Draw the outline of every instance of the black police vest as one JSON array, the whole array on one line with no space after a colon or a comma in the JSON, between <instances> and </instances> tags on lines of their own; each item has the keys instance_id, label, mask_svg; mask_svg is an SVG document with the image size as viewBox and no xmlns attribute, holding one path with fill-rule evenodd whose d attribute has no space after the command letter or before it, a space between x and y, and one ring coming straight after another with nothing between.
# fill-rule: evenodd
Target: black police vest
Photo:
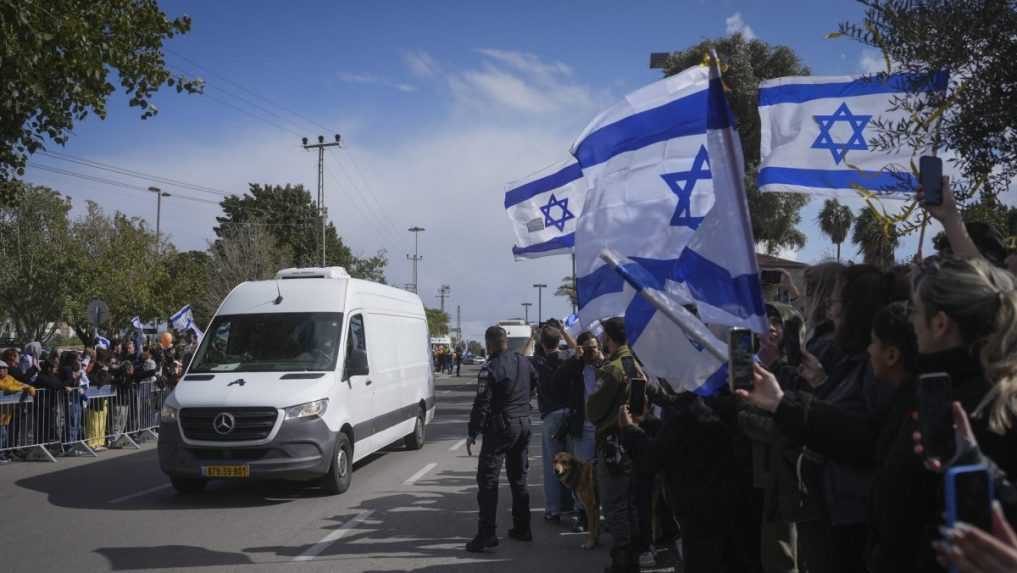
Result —
<instances>
[{"instance_id":1,"label":"black police vest","mask_svg":"<svg viewBox=\"0 0 1017 573\"><path fill-rule=\"evenodd\" d=\"M528 359L512 352L506 352L498 355L488 363L488 367L494 381L492 401L492 414L500 414L510 417L520 417L529 415L530 407L530 394L531 366Z\"/></svg>"}]
</instances>

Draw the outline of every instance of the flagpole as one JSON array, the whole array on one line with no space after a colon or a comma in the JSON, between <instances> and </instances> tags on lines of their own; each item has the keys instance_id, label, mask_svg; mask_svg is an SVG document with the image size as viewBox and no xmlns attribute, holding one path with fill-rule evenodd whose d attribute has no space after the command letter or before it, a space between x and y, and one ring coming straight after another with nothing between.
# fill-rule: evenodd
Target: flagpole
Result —
<instances>
[{"instance_id":1,"label":"flagpole","mask_svg":"<svg viewBox=\"0 0 1017 573\"><path fill-rule=\"evenodd\" d=\"M576 267L576 261L574 247L571 254L572 272L573 289L572 306L572 313L575 315L577 312L578 288L577 282Z\"/></svg>"},{"instance_id":2,"label":"flagpole","mask_svg":"<svg viewBox=\"0 0 1017 573\"><path fill-rule=\"evenodd\" d=\"M616 255L608 249L603 249L599 256L610 266L623 277L623 279L636 289L639 295L649 302L654 308L662 313L682 329L685 334L703 347L719 360L725 363L728 359L728 349L724 346L717 346L719 341L715 338L708 338L691 325L698 323L705 327L701 320L684 308L671 305L659 295L649 289L643 288L639 281L622 265Z\"/></svg>"}]
</instances>

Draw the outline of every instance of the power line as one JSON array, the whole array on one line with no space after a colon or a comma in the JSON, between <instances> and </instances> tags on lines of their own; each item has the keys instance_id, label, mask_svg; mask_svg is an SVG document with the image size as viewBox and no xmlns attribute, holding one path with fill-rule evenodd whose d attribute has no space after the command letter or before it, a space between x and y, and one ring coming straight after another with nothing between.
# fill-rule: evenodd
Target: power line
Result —
<instances>
[{"instance_id":1,"label":"power line","mask_svg":"<svg viewBox=\"0 0 1017 573\"><path fill-rule=\"evenodd\" d=\"M362 190L357 187L354 182L345 171L337 160L335 163L341 170L345 178L350 184L346 187L352 192L348 195L357 201L357 208L363 212L364 216L372 219L372 224L377 225L386 236L386 240L394 244L396 240L391 230L391 225L387 224L387 221L382 219L382 216L372 210ZM337 180L334 171L329 171L340 190L344 186Z\"/></svg>"},{"instance_id":2,"label":"power line","mask_svg":"<svg viewBox=\"0 0 1017 573\"><path fill-rule=\"evenodd\" d=\"M96 161L65 153L46 151L39 151L38 153L52 158L127 176L190 190L221 196L230 195L227 191L210 187L189 183L165 177L150 174Z\"/></svg>"},{"instance_id":3,"label":"power line","mask_svg":"<svg viewBox=\"0 0 1017 573\"><path fill-rule=\"evenodd\" d=\"M326 132L331 133L337 132L338 130L323 125L294 110L288 108L268 98L267 97L236 82L208 67L166 46L165 51L189 63L197 68L204 70L212 75L217 77L241 90L302 120L309 125L322 129Z\"/></svg>"},{"instance_id":4,"label":"power line","mask_svg":"<svg viewBox=\"0 0 1017 573\"><path fill-rule=\"evenodd\" d=\"M34 162L30 164L30 168L85 180L125 189L145 192L149 192L147 188L115 180L77 172L63 169L47 165L41 165ZM174 194L173 197L184 200L215 205L219 206L219 202L184 195Z\"/></svg>"}]
</instances>

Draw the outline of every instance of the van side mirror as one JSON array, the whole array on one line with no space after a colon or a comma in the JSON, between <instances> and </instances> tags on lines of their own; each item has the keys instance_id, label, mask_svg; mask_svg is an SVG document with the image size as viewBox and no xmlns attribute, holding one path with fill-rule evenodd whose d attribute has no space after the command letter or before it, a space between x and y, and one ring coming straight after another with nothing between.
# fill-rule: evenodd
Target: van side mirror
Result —
<instances>
[{"instance_id":1,"label":"van side mirror","mask_svg":"<svg viewBox=\"0 0 1017 573\"><path fill-rule=\"evenodd\" d=\"M344 373L344 380L354 376L369 374L369 366L366 351L361 349L350 349L346 358Z\"/></svg>"}]
</instances>

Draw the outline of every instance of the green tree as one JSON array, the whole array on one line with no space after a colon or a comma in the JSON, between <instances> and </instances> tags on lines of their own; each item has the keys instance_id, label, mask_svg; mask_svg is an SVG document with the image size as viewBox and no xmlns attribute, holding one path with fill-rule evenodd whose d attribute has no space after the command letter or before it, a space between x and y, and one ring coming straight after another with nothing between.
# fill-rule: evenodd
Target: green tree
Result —
<instances>
[{"instance_id":1,"label":"green tree","mask_svg":"<svg viewBox=\"0 0 1017 573\"><path fill-rule=\"evenodd\" d=\"M300 267L321 267L321 219L309 193L300 185L277 186L250 184L248 193L242 196L229 196L222 201L223 216L217 217L219 225L213 229L220 240L232 227L258 225L258 231L272 237L278 245L287 248L292 257L292 265ZM360 258L353 255L350 249L342 240L333 224L328 222L325 236L326 258L327 266L342 266L354 277L384 283L384 268L387 263L386 253L382 251L371 257Z\"/></svg>"},{"instance_id":2,"label":"green tree","mask_svg":"<svg viewBox=\"0 0 1017 573\"><path fill-rule=\"evenodd\" d=\"M245 281L271 279L280 269L294 266L292 252L288 246L280 244L274 235L264 230L268 228L258 221L251 221L250 224L232 225L222 230L220 238L209 246L205 294L201 301L202 307L213 312L234 287Z\"/></svg>"},{"instance_id":3,"label":"green tree","mask_svg":"<svg viewBox=\"0 0 1017 573\"><path fill-rule=\"evenodd\" d=\"M838 263L841 259L841 245L846 240L848 232L850 231L854 217L852 212L849 207L845 205L841 205L837 199L827 199L824 203L823 208L817 218L821 231L830 237L831 241L836 245L836 255Z\"/></svg>"},{"instance_id":4,"label":"green tree","mask_svg":"<svg viewBox=\"0 0 1017 573\"><path fill-rule=\"evenodd\" d=\"M728 99L736 119L746 166L746 187L754 239L769 254L775 254L783 248L801 248L806 243L806 236L796 227L801 221L800 210L808 201L808 196L788 193L760 193L756 184L760 155L760 123L757 107L758 84L763 80L790 75L808 75L810 71L790 48L783 46L772 46L759 40L748 40L737 34L724 38L704 41L688 49L671 54L664 74L673 75L693 66L701 64L711 48L716 50L724 68L724 80L729 89Z\"/></svg>"},{"instance_id":5,"label":"green tree","mask_svg":"<svg viewBox=\"0 0 1017 573\"><path fill-rule=\"evenodd\" d=\"M0 58L3 80L0 84L0 182L23 174L28 155L44 148L45 139L62 145L68 141L74 123L84 120L90 112L105 119L107 100L116 89L111 80L117 81L128 97L130 106L143 109L142 118L150 117L159 111L150 100L162 85L174 86L178 92L198 92L202 87L200 81L174 76L166 67L163 54L163 41L190 30L190 18L170 19L161 11L156 0L0 0Z\"/></svg>"},{"instance_id":6,"label":"green tree","mask_svg":"<svg viewBox=\"0 0 1017 573\"><path fill-rule=\"evenodd\" d=\"M93 330L87 319L87 305L90 300L101 299L108 305L110 313L106 323L99 325L99 330L109 335L129 326L130 318L136 315L144 320L163 319L178 308L171 307L166 295L170 278L167 266L164 261L168 253L156 251L156 235L141 218L130 217L119 212L108 214L94 202L88 201L86 214L71 225L73 262L68 269L68 279L75 289L65 317L85 344L90 344Z\"/></svg>"},{"instance_id":7,"label":"green tree","mask_svg":"<svg viewBox=\"0 0 1017 573\"><path fill-rule=\"evenodd\" d=\"M448 334L449 330L448 324L449 320L448 314L440 309L430 308L425 308L430 336L443 336Z\"/></svg>"},{"instance_id":8,"label":"green tree","mask_svg":"<svg viewBox=\"0 0 1017 573\"><path fill-rule=\"evenodd\" d=\"M171 252L164 257L167 283L159 290L164 293L166 303L162 306L172 313L187 304L191 305L196 323L202 327L208 324L217 306L210 306L206 295L208 290L209 274L213 269L210 255L206 252L200 251Z\"/></svg>"},{"instance_id":9,"label":"green tree","mask_svg":"<svg viewBox=\"0 0 1017 573\"><path fill-rule=\"evenodd\" d=\"M62 319L71 296L72 262L69 214L72 205L69 199L50 189L17 182L9 182L22 199L16 205L0 206L0 286L0 323L6 318L12 322L15 336L21 342L36 340L45 342L52 337L56 323Z\"/></svg>"},{"instance_id":10,"label":"green tree","mask_svg":"<svg viewBox=\"0 0 1017 573\"><path fill-rule=\"evenodd\" d=\"M866 208L856 217L852 234L852 242L859 246L858 253L863 256L863 262L887 270L894 265L894 253L899 243L899 239L893 227L884 226L871 208Z\"/></svg>"},{"instance_id":11,"label":"green tree","mask_svg":"<svg viewBox=\"0 0 1017 573\"><path fill-rule=\"evenodd\" d=\"M1014 64L1017 54L1014 32L1017 28L1017 3L1006 0L860 0L866 10L863 24L841 23L839 33L882 50L895 71L914 73L924 80L937 71L949 72L950 82L945 92L913 93L897 98L896 107L909 112L909 117L898 122L878 122L875 144L881 148L920 147L933 141L955 152L953 160L968 182L986 181L986 189L994 194L1004 191L1017 174L1017 70ZM958 194L961 199L970 198L973 185Z\"/></svg>"},{"instance_id":12,"label":"green tree","mask_svg":"<svg viewBox=\"0 0 1017 573\"><path fill-rule=\"evenodd\" d=\"M570 276L562 277L562 280L555 292L555 296L562 296L567 298L575 309L578 305L578 299L576 291L574 277Z\"/></svg>"}]
</instances>

